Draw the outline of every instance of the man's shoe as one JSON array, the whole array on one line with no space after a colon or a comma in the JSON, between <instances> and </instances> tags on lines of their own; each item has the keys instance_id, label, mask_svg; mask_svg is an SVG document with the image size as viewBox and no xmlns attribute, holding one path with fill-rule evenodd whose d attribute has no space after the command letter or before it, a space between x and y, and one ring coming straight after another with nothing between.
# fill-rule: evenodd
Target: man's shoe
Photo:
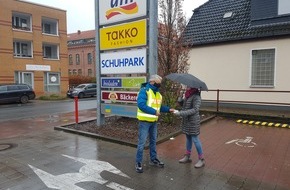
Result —
<instances>
[{"instance_id":1,"label":"man's shoe","mask_svg":"<svg viewBox=\"0 0 290 190\"><path fill-rule=\"evenodd\" d=\"M153 166L162 167L160 168L164 167L164 163L159 160L156 158L154 160L150 160L149 163L149 165Z\"/></svg>"},{"instance_id":2,"label":"man's shoe","mask_svg":"<svg viewBox=\"0 0 290 190\"><path fill-rule=\"evenodd\" d=\"M192 161L189 154L185 154L183 158L179 160L179 163L188 163L192 162Z\"/></svg>"},{"instance_id":3,"label":"man's shoe","mask_svg":"<svg viewBox=\"0 0 290 190\"><path fill-rule=\"evenodd\" d=\"M205 166L205 160L203 159L199 159L198 162L193 166L196 168L200 168Z\"/></svg>"},{"instance_id":4,"label":"man's shoe","mask_svg":"<svg viewBox=\"0 0 290 190\"><path fill-rule=\"evenodd\" d=\"M139 162L137 162L135 166L136 172L139 173L143 173L143 171L142 164Z\"/></svg>"}]
</instances>

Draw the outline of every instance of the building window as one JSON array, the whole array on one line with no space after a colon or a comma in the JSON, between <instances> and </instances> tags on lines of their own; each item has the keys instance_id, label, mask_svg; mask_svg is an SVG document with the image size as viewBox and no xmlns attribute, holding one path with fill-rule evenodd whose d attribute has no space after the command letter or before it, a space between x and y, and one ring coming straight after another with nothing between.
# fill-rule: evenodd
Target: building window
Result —
<instances>
[{"instance_id":1,"label":"building window","mask_svg":"<svg viewBox=\"0 0 290 190\"><path fill-rule=\"evenodd\" d=\"M73 71L73 75L77 75L77 70L75 68Z\"/></svg>"},{"instance_id":2,"label":"building window","mask_svg":"<svg viewBox=\"0 0 290 190\"><path fill-rule=\"evenodd\" d=\"M20 83L27 84L34 88L34 73L32 72L22 72L16 71L14 74L14 82L16 83Z\"/></svg>"},{"instance_id":3,"label":"building window","mask_svg":"<svg viewBox=\"0 0 290 190\"><path fill-rule=\"evenodd\" d=\"M92 69L88 69L88 76L93 76Z\"/></svg>"},{"instance_id":4,"label":"building window","mask_svg":"<svg viewBox=\"0 0 290 190\"><path fill-rule=\"evenodd\" d=\"M72 54L69 54L69 64L72 65L73 63L73 58Z\"/></svg>"},{"instance_id":5,"label":"building window","mask_svg":"<svg viewBox=\"0 0 290 190\"><path fill-rule=\"evenodd\" d=\"M58 21L54 19L46 18L42 18L42 33L47 34L54 35L58 35Z\"/></svg>"},{"instance_id":6,"label":"building window","mask_svg":"<svg viewBox=\"0 0 290 190\"><path fill-rule=\"evenodd\" d=\"M88 64L92 64L92 53L89 53L87 54Z\"/></svg>"},{"instance_id":7,"label":"building window","mask_svg":"<svg viewBox=\"0 0 290 190\"><path fill-rule=\"evenodd\" d=\"M279 0L278 3L278 15L286 14L290 14L290 1L288 0Z\"/></svg>"},{"instance_id":8,"label":"building window","mask_svg":"<svg viewBox=\"0 0 290 190\"><path fill-rule=\"evenodd\" d=\"M50 44L43 44L43 58L52 59L59 59L59 52L58 45Z\"/></svg>"},{"instance_id":9,"label":"building window","mask_svg":"<svg viewBox=\"0 0 290 190\"><path fill-rule=\"evenodd\" d=\"M275 49L266 49L262 50L253 50L252 53L252 66L251 85L253 87L273 87L274 85L275 62Z\"/></svg>"},{"instance_id":10,"label":"building window","mask_svg":"<svg viewBox=\"0 0 290 190\"><path fill-rule=\"evenodd\" d=\"M13 12L12 15L12 28L15 29L29 31L31 31L31 15L27 14Z\"/></svg>"},{"instance_id":11,"label":"building window","mask_svg":"<svg viewBox=\"0 0 290 190\"><path fill-rule=\"evenodd\" d=\"M78 64L80 64L80 55L78 54L76 54L76 64L80 65Z\"/></svg>"},{"instance_id":12,"label":"building window","mask_svg":"<svg viewBox=\"0 0 290 190\"><path fill-rule=\"evenodd\" d=\"M49 93L59 93L60 91L60 73L45 72L44 75L44 81L45 91Z\"/></svg>"},{"instance_id":13,"label":"building window","mask_svg":"<svg viewBox=\"0 0 290 190\"><path fill-rule=\"evenodd\" d=\"M82 70L80 69L78 69L78 75L82 75Z\"/></svg>"},{"instance_id":14,"label":"building window","mask_svg":"<svg viewBox=\"0 0 290 190\"><path fill-rule=\"evenodd\" d=\"M68 71L68 75L71 76L72 74L72 70L70 68Z\"/></svg>"},{"instance_id":15,"label":"building window","mask_svg":"<svg viewBox=\"0 0 290 190\"><path fill-rule=\"evenodd\" d=\"M15 57L32 57L32 42L26 41L22 41L14 40L13 45L13 52Z\"/></svg>"},{"instance_id":16,"label":"building window","mask_svg":"<svg viewBox=\"0 0 290 190\"><path fill-rule=\"evenodd\" d=\"M234 17L235 14L231 11L230 12L226 12L223 16L224 19L230 18Z\"/></svg>"}]
</instances>

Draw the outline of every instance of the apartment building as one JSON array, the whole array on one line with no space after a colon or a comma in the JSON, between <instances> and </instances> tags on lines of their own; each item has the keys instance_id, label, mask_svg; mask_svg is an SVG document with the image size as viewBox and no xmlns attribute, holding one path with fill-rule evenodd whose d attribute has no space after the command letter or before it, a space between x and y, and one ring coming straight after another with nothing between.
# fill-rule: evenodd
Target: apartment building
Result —
<instances>
[{"instance_id":1,"label":"apartment building","mask_svg":"<svg viewBox=\"0 0 290 190\"><path fill-rule=\"evenodd\" d=\"M66 12L67 11L56 8L20 0L0 0L0 84L5 83L25 83L31 85L35 91L37 96L40 96L46 94L65 94L68 87L68 71L67 35Z\"/></svg>"},{"instance_id":2,"label":"apartment building","mask_svg":"<svg viewBox=\"0 0 290 190\"><path fill-rule=\"evenodd\" d=\"M68 71L69 75L74 75L89 76L94 77L96 76L95 53L95 37L96 33L95 30L81 31L80 30L75 33L68 34L68 50L69 60Z\"/></svg>"}]
</instances>

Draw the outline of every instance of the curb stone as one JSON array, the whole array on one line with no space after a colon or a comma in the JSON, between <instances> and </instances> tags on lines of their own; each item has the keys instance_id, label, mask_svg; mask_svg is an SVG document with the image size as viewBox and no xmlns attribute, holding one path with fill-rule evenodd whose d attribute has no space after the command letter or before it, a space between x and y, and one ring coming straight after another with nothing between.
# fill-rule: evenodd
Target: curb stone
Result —
<instances>
[{"instance_id":1,"label":"curb stone","mask_svg":"<svg viewBox=\"0 0 290 190\"><path fill-rule=\"evenodd\" d=\"M111 142L136 148L137 146L137 144L136 143L132 143L127 141L114 138L93 133L80 130L73 129L65 127L77 123L71 123L64 125L60 126L56 126L55 125L54 130L57 130L75 134L81 135L85 136L102 140ZM175 137L183 133L182 132L181 130L180 130L158 139L156 144L159 144L168 140L172 137ZM201 124L206 122L216 117L216 115L212 115L214 116L211 116L202 120L201 123ZM91 121L95 121L95 119L93 120L88 120L80 122L81 123L89 122ZM146 143L145 149L148 149L149 147L148 143L147 145Z\"/></svg>"}]
</instances>

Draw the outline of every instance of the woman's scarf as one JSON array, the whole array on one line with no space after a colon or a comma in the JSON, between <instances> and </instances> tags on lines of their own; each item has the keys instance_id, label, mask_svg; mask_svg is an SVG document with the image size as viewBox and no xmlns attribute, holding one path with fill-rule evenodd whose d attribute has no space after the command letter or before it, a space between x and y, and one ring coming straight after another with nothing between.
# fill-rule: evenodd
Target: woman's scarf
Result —
<instances>
[{"instance_id":1,"label":"woman's scarf","mask_svg":"<svg viewBox=\"0 0 290 190\"><path fill-rule=\"evenodd\" d=\"M185 98L189 98L191 96L196 93L199 93L199 90L196 88L189 88L191 89L187 89L185 93Z\"/></svg>"}]
</instances>

